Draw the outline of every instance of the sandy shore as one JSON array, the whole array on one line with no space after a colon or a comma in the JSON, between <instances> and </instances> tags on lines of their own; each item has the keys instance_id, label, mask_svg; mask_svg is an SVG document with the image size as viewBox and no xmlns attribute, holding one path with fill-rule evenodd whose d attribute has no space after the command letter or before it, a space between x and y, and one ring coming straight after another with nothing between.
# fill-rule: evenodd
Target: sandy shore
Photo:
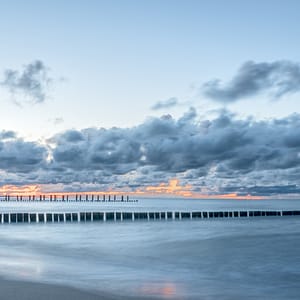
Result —
<instances>
[{"instance_id":1,"label":"sandy shore","mask_svg":"<svg viewBox=\"0 0 300 300\"><path fill-rule=\"evenodd\" d=\"M106 295L101 295L69 287L49 284L17 281L12 280L0 279L0 299L11 300L115 300L122 299L118 297Z\"/></svg>"},{"instance_id":2,"label":"sandy shore","mask_svg":"<svg viewBox=\"0 0 300 300\"><path fill-rule=\"evenodd\" d=\"M154 297L132 297L124 295L123 296L111 295L103 293L96 292L91 292L66 286L62 286L53 284L22 281L15 280L11 280L0 278L0 299L7 300L143 300L160 300L160 298Z\"/></svg>"}]
</instances>

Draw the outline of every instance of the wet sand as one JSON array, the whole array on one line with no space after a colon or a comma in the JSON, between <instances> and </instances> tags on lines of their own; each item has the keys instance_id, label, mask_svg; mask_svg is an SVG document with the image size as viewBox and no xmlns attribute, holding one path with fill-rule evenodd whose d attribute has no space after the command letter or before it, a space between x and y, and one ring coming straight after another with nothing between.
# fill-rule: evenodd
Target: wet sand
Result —
<instances>
[{"instance_id":1,"label":"wet sand","mask_svg":"<svg viewBox=\"0 0 300 300\"><path fill-rule=\"evenodd\" d=\"M102 293L96 291L92 292L81 289L78 289L71 287L45 283L32 282L13 280L9 280L0 278L0 299L11 300L142 300L140 299L149 300L159 300L159 297L134 297L123 295L113 295Z\"/></svg>"},{"instance_id":2,"label":"wet sand","mask_svg":"<svg viewBox=\"0 0 300 300\"><path fill-rule=\"evenodd\" d=\"M0 279L0 299L11 300L51 300L55 299L56 300L113 300L126 299L126 298L108 295L101 295L99 294L77 289L70 287L49 284L28 282Z\"/></svg>"}]
</instances>

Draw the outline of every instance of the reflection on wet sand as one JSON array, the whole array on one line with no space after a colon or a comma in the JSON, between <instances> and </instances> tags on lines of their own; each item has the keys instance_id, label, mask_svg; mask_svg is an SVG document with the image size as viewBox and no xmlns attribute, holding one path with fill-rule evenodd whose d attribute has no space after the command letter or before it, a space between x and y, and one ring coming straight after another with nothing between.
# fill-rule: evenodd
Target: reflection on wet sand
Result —
<instances>
[{"instance_id":1,"label":"reflection on wet sand","mask_svg":"<svg viewBox=\"0 0 300 300\"><path fill-rule=\"evenodd\" d=\"M175 283L171 282L165 282L163 283L148 283L141 287L141 294L144 296L157 296L168 299L168 298L172 298L179 295L179 288Z\"/></svg>"},{"instance_id":2,"label":"reflection on wet sand","mask_svg":"<svg viewBox=\"0 0 300 300\"><path fill-rule=\"evenodd\" d=\"M33 259L26 257L15 257L3 256L0 260L0 267L3 273L4 271L7 277L17 278L25 280L37 280L41 279L42 271L43 273L43 268L42 264L39 260Z\"/></svg>"}]
</instances>

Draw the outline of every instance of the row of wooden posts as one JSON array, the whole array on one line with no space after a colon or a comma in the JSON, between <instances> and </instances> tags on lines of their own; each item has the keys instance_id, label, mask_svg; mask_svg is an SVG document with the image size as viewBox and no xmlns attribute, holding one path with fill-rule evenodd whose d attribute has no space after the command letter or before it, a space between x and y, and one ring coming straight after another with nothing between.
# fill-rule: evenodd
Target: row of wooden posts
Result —
<instances>
[{"instance_id":1,"label":"row of wooden posts","mask_svg":"<svg viewBox=\"0 0 300 300\"><path fill-rule=\"evenodd\" d=\"M7 195L0 196L0 201L6 201L8 202L13 201L22 202L20 201L29 202L34 201L63 202L137 202L137 200L135 200L129 199L129 198L128 194L127 196L121 195L118 199L117 195L93 195L84 194L86 195L77 194L72 196L66 195L37 195L39 196L33 195L19 195L15 196Z\"/></svg>"},{"instance_id":2,"label":"row of wooden posts","mask_svg":"<svg viewBox=\"0 0 300 300\"><path fill-rule=\"evenodd\" d=\"M112 221L122 221L149 220L147 221L156 220L172 220L205 219L228 218L241 218L264 217L271 217L300 216L300 210L296 210L294 211L213 211L205 211L183 212L176 211L156 212L120 212L122 211L114 212L39 212L29 212L25 213L19 212L12 212L0 213L0 224L9 223L39 223L70 222L81 222Z\"/></svg>"}]
</instances>

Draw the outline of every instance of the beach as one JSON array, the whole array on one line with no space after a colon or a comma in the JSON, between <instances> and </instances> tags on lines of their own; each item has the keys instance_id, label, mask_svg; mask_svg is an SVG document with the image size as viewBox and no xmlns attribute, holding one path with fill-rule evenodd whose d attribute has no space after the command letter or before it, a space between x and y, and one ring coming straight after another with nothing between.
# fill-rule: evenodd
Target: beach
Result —
<instances>
[{"instance_id":1,"label":"beach","mask_svg":"<svg viewBox=\"0 0 300 300\"><path fill-rule=\"evenodd\" d=\"M300 218L296 216L280 217L230 218L191 220L121 221L65 223L1 224L0 239L0 299L27 299L34 300L53 299L57 300L80 299L134 300L147 299L187 300L242 299L299 299L300 257L299 250ZM251 209L299 209L299 201L208 201L151 199L121 207L116 202L103 207L103 203L85 204L46 204L28 203L20 207L19 203L4 204L1 211L25 211L40 211L89 210L93 209L117 210L183 210L227 210L244 208Z\"/></svg>"},{"instance_id":2,"label":"beach","mask_svg":"<svg viewBox=\"0 0 300 300\"><path fill-rule=\"evenodd\" d=\"M121 295L111 295L105 292L94 291L90 291L82 289L78 289L73 287L67 286L57 285L49 283L44 283L23 281L6 279L0 278L0 299L11 300L79 300L142 300L140 299L149 300L160 300L162 297L140 297Z\"/></svg>"},{"instance_id":3,"label":"beach","mask_svg":"<svg viewBox=\"0 0 300 300\"><path fill-rule=\"evenodd\" d=\"M137 298L122 296L117 296L109 295L105 293L95 292L86 291L81 289L77 289L72 287L50 284L34 282L19 281L15 280L11 280L0 278L0 299L11 300L33 300L37 299L42 300L104 300L118 300L122 299L133 300Z\"/></svg>"},{"instance_id":4,"label":"beach","mask_svg":"<svg viewBox=\"0 0 300 300\"><path fill-rule=\"evenodd\" d=\"M46 300L50 300L54 299L59 300L67 300L71 299L76 300L111 300L118 299L113 297L103 296L98 295L95 293L91 293L73 288L69 287L62 286L49 284L28 282L0 279L0 299L15 300L31 300L35 299Z\"/></svg>"}]
</instances>

